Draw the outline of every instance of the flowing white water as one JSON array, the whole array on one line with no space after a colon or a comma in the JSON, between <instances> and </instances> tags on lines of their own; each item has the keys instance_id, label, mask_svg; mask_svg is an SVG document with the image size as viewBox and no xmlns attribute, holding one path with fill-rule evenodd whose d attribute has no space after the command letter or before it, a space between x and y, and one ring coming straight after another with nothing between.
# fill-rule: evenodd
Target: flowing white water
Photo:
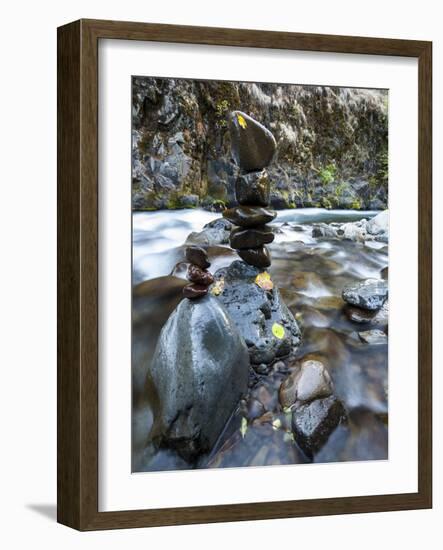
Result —
<instances>
[{"instance_id":1,"label":"flowing white water","mask_svg":"<svg viewBox=\"0 0 443 550\"><path fill-rule=\"evenodd\" d=\"M185 209L181 210L164 210L152 212L133 212L133 270L135 283L144 280L169 274L175 262L177 249L184 243L191 232L198 232L202 230L204 225L213 220L221 217L221 213L213 213L200 209ZM301 241L308 245L317 241L311 237L310 225L314 223L323 222L327 223L356 221L364 218L368 219L376 215L377 211L328 210L317 208L280 210L272 225L279 227L280 231L276 236L275 243ZM301 226L299 232L293 229L294 223Z\"/></svg>"}]
</instances>

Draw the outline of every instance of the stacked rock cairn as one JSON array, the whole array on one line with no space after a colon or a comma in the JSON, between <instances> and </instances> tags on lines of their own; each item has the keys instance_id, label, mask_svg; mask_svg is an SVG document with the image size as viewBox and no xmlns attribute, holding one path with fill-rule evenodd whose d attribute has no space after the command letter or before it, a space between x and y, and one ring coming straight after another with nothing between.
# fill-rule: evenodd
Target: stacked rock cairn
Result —
<instances>
[{"instance_id":1,"label":"stacked rock cairn","mask_svg":"<svg viewBox=\"0 0 443 550\"><path fill-rule=\"evenodd\" d=\"M235 111L230 114L229 125L232 155L239 168L239 172L235 184L235 194L239 205L224 211L223 216L236 226L232 231L230 237L231 246L245 262L258 268L265 268L271 266L271 257L269 251L265 245L271 243L274 239L274 235L270 227L266 225L275 218L276 212L268 208L270 195L270 182L266 167L272 162L276 149L276 141L271 132L261 124L246 114L240 111Z\"/></svg>"},{"instance_id":2,"label":"stacked rock cairn","mask_svg":"<svg viewBox=\"0 0 443 550\"><path fill-rule=\"evenodd\" d=\"M210 267L210 263L206 252L203 248L196 246L188 246L185 253L186 259L190 264L187 273L187 278L191 283L183 288L183 293L186 298L192 299L196 299L206 295L209 287L214 281L213 275L206 269Z\"/></svg>"}]
</instances>

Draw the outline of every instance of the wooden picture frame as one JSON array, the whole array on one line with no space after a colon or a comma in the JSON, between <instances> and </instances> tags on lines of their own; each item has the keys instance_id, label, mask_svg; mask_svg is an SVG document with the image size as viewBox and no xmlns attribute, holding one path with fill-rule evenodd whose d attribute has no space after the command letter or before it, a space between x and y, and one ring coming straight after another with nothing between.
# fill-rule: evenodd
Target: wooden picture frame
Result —
<instances>
[{"instance_id":1,"label":"wooden picture frame","mask_svg":"<svg viewBox=\"0 0 443 550\"><path fill-rule=\"evenodd\" d=\"M322 35L92 20L80 20L58 28L58 522L80 530L89 530L263 519L430 508L432 504L432 377L431 367L432 347L432 114L432 46L431 42L372 38ZM98 43L100 39L114 39L281 49L418 58L419 112L418 128L419 242L419 330L418 393L418 492L414 493L242 504L110 512L98 512L98 183Z\"/></svg>"}]
</instances>

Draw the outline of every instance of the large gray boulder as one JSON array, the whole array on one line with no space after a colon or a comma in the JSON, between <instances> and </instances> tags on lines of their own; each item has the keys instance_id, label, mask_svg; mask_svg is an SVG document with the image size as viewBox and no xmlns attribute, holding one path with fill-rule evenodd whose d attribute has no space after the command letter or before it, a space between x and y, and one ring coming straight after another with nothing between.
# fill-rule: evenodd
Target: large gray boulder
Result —
<instances>
[{"instance_id":1,"label":"large gray boulder","mask_svg":"<svg viewBox=\"0 0 443 550\"><path fill-rule=\"evenodd\" d=\"M221 302L215 297L208 295L198 300L182 300L162 329L148 376L148 387L154 411L154 424L150 437L159 445L173 448L186 460L191 461L211 449L242 396L247 390L249 366L248 352L245 343Z\"/></svg>"},{"instance_id":2,"label":"large gray boulder","mask_svg":"<svg viewBox=\"0 0 443 550\"><path fill-rule=\"evenodd\" d=\"M267 290L256 284L255 279L263 270L249 265L242 261L234 261L229 267L220 269L215 273L216 285L221 285L216 281L223 281L222 290L218 297L225 307L244 339L248 347L251 361L255 365L263 364L270 365L276 358L287 356L294 353L300 343L301 335L297 322L281 298L279 291L275 286L271 290ZM276 331L275 325L281 329Z\"/></svg>"}]
</instances>

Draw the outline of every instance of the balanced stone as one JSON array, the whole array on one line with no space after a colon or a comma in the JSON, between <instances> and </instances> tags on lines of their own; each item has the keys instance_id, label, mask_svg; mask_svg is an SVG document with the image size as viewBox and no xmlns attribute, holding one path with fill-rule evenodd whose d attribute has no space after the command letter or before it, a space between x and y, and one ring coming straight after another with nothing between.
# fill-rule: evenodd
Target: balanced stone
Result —
<instances>
[{"instance_id":1,"label":"balanced stone","mask_svg":"<svg viewBox=\"0 0 443 550\"><path fill-rule=\"evenodd\" d=\"M188 269L187 276L188 280L194 283L201 285L207 286L211 285L214 281L213 275L209 272L200 268L197 265L191 264Z\"/></svg>"},{"instance_id":2,"label":"balanced stone","mask_svg":"<svg viewBox=\"0 0 443 550\"><path fill-rule=\"evenodd\" d=\"M188 246L185 253L187 261L192 264L194 264L203 269L209 268L210 264L206 251L202 248L197 246Z\"/></svg>"},{"instance_id":3,"label":"balanced stone","mask_svg":"<svg viewBox=\"0 0 443 550\"><path fill-rule=\"evenodd\" d=\"M275 154L276 148L276 140L270 131L261 124L246 114L240 111L232 111L229 121L229 125L231 140L231 154L238 166L243 170L248 172L261 170L270 164Z\"/></svg>"},{"instance_id":4,"label":"balanced stone","mask_svg":"<svg viewBox=\"0 0 443 550\"><path fill-rule=\"evenodd\" d=\"M193 284L195 283L187 285L183 289L183 294L186 298L193 299L199 298L207 294L208 292L208 286L199 284Z\"/></svg>"},{"instance_id":5,"label":"balanced stone","mask_svg":"<svg viewBox=\"0 0 443 550\"><path fill-rule=\"evenodd\" d=\"M223 216L235 225L246 228L255 227L271 222L275 218L277 214L275 211L265 208L257 206L258 207L248 206L238 206L224 211Z\"/></svg>"},{"instance_id":6,"label":"balanced stone","mask_svg":"<svg viewBox=\"0 0 443 550\"><path fill-rule=\"evenodd\" d=\"M274 240L275 236L271 229L267 226L257 226L259 227L248 229L238 228L232 231L230 237L230 244L233 249L245 249L259 247L265 244L269 244Z\"/></svg>"},{"instance_id":7,"label":"balanced stone","mask_svg":"<svg viewBox=\"0 0 443 550\"><path fill-rule=\"evenodd\" d=\"M268 250L264 245L260 247L254 248L242 249L237 251L238 255L248 264L256 267L263 268L269 267L271 264L271 259L270 254Z\"/></svg>"},{"instance_id":8,"label":"balanced stone","mask_svg":"<svg viewBox=\"0 0 443 550\"><path fill-rule=\"evenodd\" d=\"M242 205L249 205L266 206L269 204L270 194L270 181L266 170L263 170L239 175L235 183L235 192L238 203Z\"/></svg>"}]
</instances>

